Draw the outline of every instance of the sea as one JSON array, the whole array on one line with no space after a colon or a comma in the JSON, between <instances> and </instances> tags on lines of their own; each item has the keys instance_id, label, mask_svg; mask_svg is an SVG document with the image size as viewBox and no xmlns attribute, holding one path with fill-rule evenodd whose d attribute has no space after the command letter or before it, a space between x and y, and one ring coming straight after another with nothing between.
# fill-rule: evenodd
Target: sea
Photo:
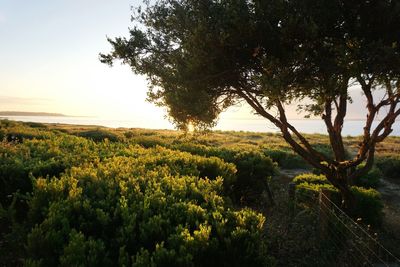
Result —
<instances>
[{"instance_id":1,"label":"sea","mask_svg":"<svg viewBox=\"0 0 400 267\"><path fill-rule=\"evenodd\" d=\"M172 124L170 124L167 120L154 122L147 120L128 120L108 119L96 117L89 117L47 116L2 116L0 119L4 119L28 122L53 123L80 125L94 125L115 128L137 128L160 129L174 129ZM224 118L219 121L217 125L213 130L230 131L261 132L280 132L272 123L264 119L244 119ZM299 132L313 134L327 134L326 128L324 123L322 120L310 119L296 119L290 121ZM357 136L362 134L365 121L359 120L345 120L342 132L343 136ZM393 128L392 136L400 136L400 121L396 121ZM375 125L380 122L378 120Z\"/></svg>"}]
</instances>

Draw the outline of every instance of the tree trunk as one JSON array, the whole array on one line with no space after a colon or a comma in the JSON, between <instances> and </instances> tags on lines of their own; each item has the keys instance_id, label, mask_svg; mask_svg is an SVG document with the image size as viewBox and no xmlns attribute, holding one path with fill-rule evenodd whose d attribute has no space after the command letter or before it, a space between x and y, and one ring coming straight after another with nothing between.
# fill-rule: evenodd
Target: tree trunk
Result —
<instances>
[{"instance_id":1,"label":"tree trunk","mask_svg":"<svg viewBox=\"0 0 400 267\"><path fill-rule=\"evenodd\" d=\"M353 215L356 205L356 201L355 196L351 190L350 189L348 185L338 188L341 194L342 200L342 209L349 215Z\"/></svg>"},{"instance_id":2,"label":"tree trunk","mask_svg":"<svg viewBox=\"0 0 400 267\"><path fill-rule=\"evenodd\" d=\"M345 174L337 174L337 176L335 177L331 177L327 176L328 180L339 190L341 197L342 201L341 204L341 208L350 216L354 214L354 212L356 205L356 201L355 196L351 190L347 178Z\"/></svg>"}]
</instances>

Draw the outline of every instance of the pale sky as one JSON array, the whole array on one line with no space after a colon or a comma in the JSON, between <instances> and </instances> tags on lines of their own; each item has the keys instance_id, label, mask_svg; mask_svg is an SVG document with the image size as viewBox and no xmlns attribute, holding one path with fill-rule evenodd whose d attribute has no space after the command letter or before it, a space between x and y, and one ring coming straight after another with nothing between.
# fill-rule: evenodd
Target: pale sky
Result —
<instances>
[{"instance_id":1,"label":"pale sky","mask_svg":"<svg viewBox=\"0 0 400 267\"><path fill-rule=\"evenodd\" d=\"M98 57L99 52L108 52L111 48L106 39L107 35L111 37L127 34L130 23L130 6L137 4L136 1L120 0L116 1L104 0L43 0L33 1L11 0L0 0L0 110L13 110L55 112L73 115L89 115L93 116L127 118L140 115L151 114L157 117L162 117L164 113L153 105L145 102L146 94L146 83L144 78L133 75L128 66L117 65L111 68L99 62Z\"/></svg>"},{"instance_id":2,"label":"pale sky","mask_svg":"<svg viewBox=\"0 0 400 267\"><path fill-rule=\"evenodd\" d=\"M19 0L0 0L0 111L30 111L64 113L62 114L93 116L111 119L139 120L153 121L160 124L160 128L168 127L169 123L164 119L165 111L145 101L147 88L145 78L134 75L128 67L117 64L112 68L99 62L98 57L99 52L108 53L111 48L105 37L128 36L128 27L132 25L130 20L131 12L130 7L142 3L137 0L37 0L33 1ZM222 120L229 118L238 118L242 119L255 118L247 108L234 107L222 116ZM349 118L358 117L357 112L363 104L358 98L360 92L355 92L355 104L350 109Z\"/></svg>"}]
</instances>

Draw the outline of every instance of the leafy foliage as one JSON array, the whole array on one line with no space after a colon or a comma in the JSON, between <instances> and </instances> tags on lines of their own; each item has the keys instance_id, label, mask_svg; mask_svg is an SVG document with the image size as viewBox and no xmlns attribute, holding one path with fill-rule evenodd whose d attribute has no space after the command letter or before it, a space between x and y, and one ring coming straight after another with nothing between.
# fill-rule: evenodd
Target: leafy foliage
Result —
<instances>
[{"instance_id":1,"label":"leafy foliage","mask_svg":"<svg viewBox=\"0 0 400 267\"><path fill-rule=\"evenodd\" d=\"M81 137L84 137L92 140L98 142L104 141L106 139L113 142L121 141L121 139L117 134L111 133L111 132L99 129L97 129L95 130L83 131L78 133L77 135Z\"/></svg>"},{"instance_id":2,"label":"leafy foliage","mask_svg":"<svg viewBox=\"0 0 400 267\"><path fill-rule=\"evenodd\" d=\"M267 179L276 174L276 167L270 158L259 152L251 151L246 151L236 154L233 161L237 167L238 170L237 175L237 183L235 184L237 196L243 201L253 203L259 200L261 194L266 190L268 190L268 181Z\"/></svg>"},{"instance_id":3,"label":"leafy foliage","mask_svg":"<svg viewBox=\"0 0 400 267\"><path fill-rule=\"evenodd\" d=\"M305 162L300 156L289 150L280 148L279 149L275 148L267 148L264 150L264 154L268 156L282 168L290 169L301 168L310 168L310 165Z\"/></svg>"},{"instance_id":4,"label":"leafy foliage","mask_svg":"<svg viewBox=\"0 0 400 267\"><path fill-rule=\"evenodd\" d=\"M59 179L47 180L40 178L36 181L34 193L31 202L31 219L40 217L45 213L43 220L39 220L28 236L28 260L46 266L66 263L74 265L92 259L84 265L97 265L106 266L112 263L137 266L162 265L185 266L227 266L232 265L236 266L265 264L265 259L262 255L261 231L264 221L263 217L250 210L234 211L225 207L224 200L220 195L223 190L223 180L219 177L213 181L192 176L184 176L171 173L169 164L143 165L155 155L150 153L146 158L115 157L95 166L74 168Z\"/></svg>"},{"instance_id":5,"label":"leafy foliage","mask_svg":"<svg viewBox=\"0 0 400 267\"><path fill-rule=\"evenodd\" d=\"M380 182L380 181L383 177L383 175L382 171L378 168L374 166L369 171L369 172L362 176L358 177L354 183L356 185L360 187L369 188L376 188L379 186Z\"/></svg>"},{"instance_id":6,"label":"leafy foliage","mask_svg":"<svg viewBox=\"0 0 400 267\"><path fill-rule=\"evenodd\" d=\"M352 215L356 219L362 219L364 223L372 225L376 227L382 223L383 215L383 203L379 192L372 188L365 188L356 186L352 186L351 189L356 198L356 208ZM340 196L338 190L332 185L329 182L323 175L307 174L303 174L294 178L294 182L297 184L296 189L296 194L300 194L298 199L303 200L311 201L307 204L315 204L315 200L320 190L323 189L329 191L331 200L335 202L340 207ZM312 196L310 199L310 192Z\"/></svg>"},{"instance_id":7,"label":"leafy foliage","mask_svg":"<svg viewBox=\"0 0 400 267\"><path fill-rule=\"evenodd\" d=\"M298 185L303 183L316 184L329 184L329 182L324 175L319 175L307 173L296 176L292 181Z\"/></svg>"},{"instance_id":8,"label":"leafy foliage","mask_svg":"<svg viewBox=\"0 0 400 267\"><path fill-rule=\"evenodd\" d=\"M0 145L0 260L6 265L15 266L23 264L27 266L129 266L192 266L217 265L248 266L273 264L270 257L271 249L275 255L285 255L286 259L278 259L282 263L303 264L320 261L312 258L318 252L314 238L310 234L316 226L306 224L315 214L304 213L293 221L288 218L275 219L276 230L265 231L265 217L243 206L264 207L259 195L264 191L267 178L276 172L276 163L265 155L270 151L295 156L281 140L278 135L231 132L224 133L216 132L201 136L183 136L176 132L135 129L99 129L106 135L111 134L120 138L117 142L106 138L95 141L89 136L85 138L79 137L79 133L98 129L67 126L37 126L33 128L24 123L1 121L1 132L5 137ZM359 205L356 213L365 223L380 224L382 206L379 194L374 190L352 187ZM336 189L322 175L306 174L295 178L298 200L305 201L310 195L317 195L320 188L331 190L333 201L341 203ZM23 138L17 141L5 138L9 132L31 134L33 138ZM316 145L327 142L327 137L310 135ZM286 251L277 253L277 248L265 247L265 243L273 244ZM301 253L308 250L314 251L307 257L301 257ZM350 139L349 147L357 145L357 139ZM290 227L285 230L281 225L285 219ZM395 149L396 138L392 138L390 148ZM282 215L288 216L288 210L282 209ZM315 199L303 205L315 204ZM282 208L282 203L277 203L277 209ZM297 236L287 241L287 236Z\"/></svg>"},{"instance_id":9,"label":"leafy foliage","mask_svg":"<svg viewBox=\"0 0 400 267\"><path fill-rule=\"evenodd\" d=\"M380 157L378 157L376 161L376 165L382 172L386 177L394 179L399 179L400 175L400 158L397 154L393 154L391 155Z\"/></svg>"},{"instance_id":10,"label":"leafy foliage","mask_svg":"<svg viewBox=\"0 0 400 267\"><path fill-rule=\"evenodd\" d=\"M1 204L0 209L0 257L6 264L13 265L23 264L27 266L111 266L246 266L263 265L272 263L265 250L263 238L264 216L249 209L234 209L228 196L234 196L235 184L238 178L236 166L217 157L205 157L158 146L147 148L134 144L118 142L109 142L108 138L97 142L61 132L29 127L16 122L13 132L37 131L38 138L27 138L17 142L4 140L0 145Z\"/></svg>"}]
</instances>

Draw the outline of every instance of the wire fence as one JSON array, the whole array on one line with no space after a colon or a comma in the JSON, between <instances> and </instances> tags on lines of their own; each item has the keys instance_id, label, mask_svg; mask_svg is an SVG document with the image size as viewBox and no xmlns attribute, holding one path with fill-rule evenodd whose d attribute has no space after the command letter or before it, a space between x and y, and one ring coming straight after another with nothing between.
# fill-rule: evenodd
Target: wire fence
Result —
<instances>
[{"instance_id":1,"label":"wire fence","mask_svg":"<svg viewBox=\"0 0 400 267\"><path fill-rule=\"evenodd\" d=\"M383 246L378 240L377 234L373 232L371 228L355 221L344 212L337 204L337 200L331 198L329 192L325 191L316 192L314 191L302 191L301 194L294 194L289 189L289 197L295 199L296 207L301 209L302 205L315 212L317 235L319 237L321 256L329 265L338 266L391 266L400 266L400 260Z\"/></svg>"}]
</instances>

